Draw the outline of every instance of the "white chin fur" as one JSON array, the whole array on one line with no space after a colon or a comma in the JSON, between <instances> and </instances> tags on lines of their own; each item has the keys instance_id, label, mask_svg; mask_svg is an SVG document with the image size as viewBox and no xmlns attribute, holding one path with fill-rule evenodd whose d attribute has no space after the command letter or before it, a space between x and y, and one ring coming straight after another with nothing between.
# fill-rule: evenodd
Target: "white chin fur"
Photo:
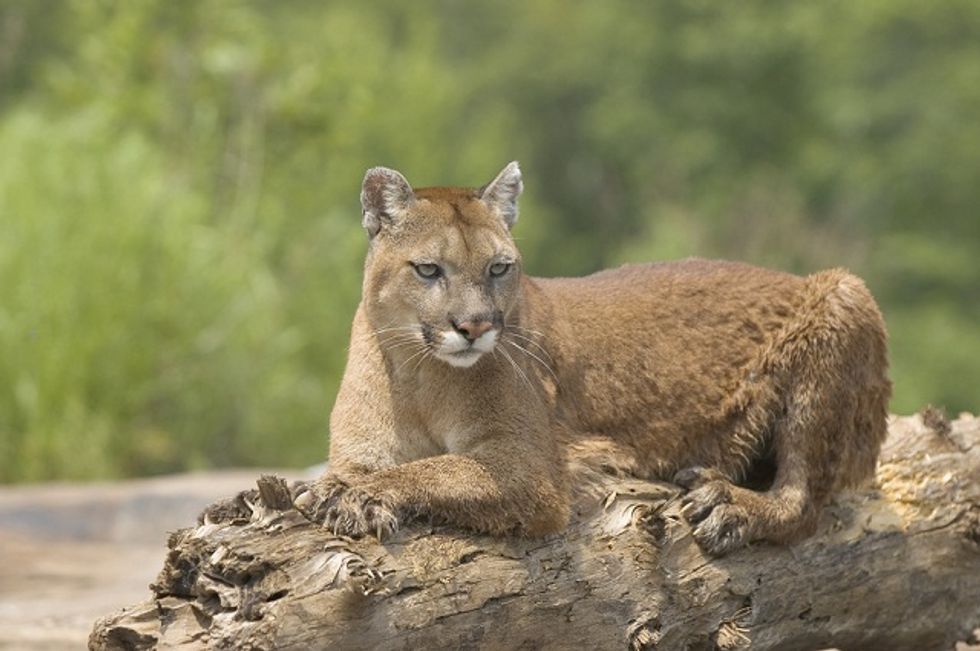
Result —
<instances>
[{"instance_id":1,"label":"white chin fur","mask_svg":"<svg viewBox=\"0 0 980 651\"><path fill-rule=\"evenodd\" d=\"M436 357L455 367L466 368L475 364L484 353L491 352L496 344L497 330L491 330L478 337L471 346L464 337L455 331L445 331L441 333L441 344L436 352Z\"/></svg>"},{"instance_id":2,"label":"white chin fur","mask_svg":"<svg viewBox=\"0 0 980 651\"><path fill-rule=\"evenodd\" d=\"M455 367L462 368L468 368L477 362L482 355L480 352L472 351L471 352L451 354L437 353L436 357Z\"/></svg>"}]
</instances>

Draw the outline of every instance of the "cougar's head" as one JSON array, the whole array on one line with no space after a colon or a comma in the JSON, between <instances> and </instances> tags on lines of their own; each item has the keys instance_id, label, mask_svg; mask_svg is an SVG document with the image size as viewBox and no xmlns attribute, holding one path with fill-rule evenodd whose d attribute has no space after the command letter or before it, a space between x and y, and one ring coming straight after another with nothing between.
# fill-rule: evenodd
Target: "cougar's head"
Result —
<instances>
[{"instance_id":1,"label":"cougar's head","mask_svg":"<svg viewBox=\"0 0 980 651\"><path fill-rule=\"evenodd\" d=\"M414 190L399 172L381 167L370 169L365 175L361 195L363 222L371 241L365 268L363 292L368 319L382 348L410 361L413 355L421 363L430 355L455 367L469 367L494 349L508 316L517 307L520 279L520 257L509 231L518 218L517 199L523 188L518 164L512 161L490 183L479 189L449 188L429 188Z\"/></svg>"}]
</instances>

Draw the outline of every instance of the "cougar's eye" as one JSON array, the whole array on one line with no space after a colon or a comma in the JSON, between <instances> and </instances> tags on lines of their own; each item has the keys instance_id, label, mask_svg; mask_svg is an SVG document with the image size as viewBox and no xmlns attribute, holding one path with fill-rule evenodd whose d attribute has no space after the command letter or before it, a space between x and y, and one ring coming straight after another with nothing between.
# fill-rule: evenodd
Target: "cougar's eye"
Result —
<instances>
[{"instance_id":1,"label":"cougar's eye","mask_svg":"<svg viewBox=\"0 0 980 651\"><path fill-rule=\"evenodd\" d=\"M417 274L421 277L427 279L434 279L440 277L442 274L442 270L438 265L431 263L413 263L413 266Z\"/></svg>"},{"instance_id":2,"label":"cougar's eye","mask_svg":"<svg viewBox=\"0 0 980 651\"><path fill-rule=\"evenodd\" d=\"M498 277L503 275L509 271L511 267L511 263L498 262L493 264L489 268L489 272L491 276Z\"/></svg>"}]
</instances>

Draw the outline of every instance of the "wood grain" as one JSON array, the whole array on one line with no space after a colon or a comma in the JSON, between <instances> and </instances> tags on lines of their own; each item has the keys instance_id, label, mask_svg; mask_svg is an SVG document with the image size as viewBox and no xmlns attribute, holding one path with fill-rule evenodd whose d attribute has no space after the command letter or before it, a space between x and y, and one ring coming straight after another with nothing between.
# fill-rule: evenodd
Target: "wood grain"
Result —
<instances>
[{"instance_id":1,"label":"wood grain","mask_svg":"<svg viewBox=\"0 0 980 651\"><path fill-rule=\"evenodd\" d=\"M297 512L256 505L251 522L191 527L173 534L165 564L148 600L98 620L90 638L90 649L194 648L241 649L802 649L950 649L980 624L980 420L966 414L950 424L934 412L892 419L873 488L841 494L823 513L817 535L787 548L759 544L721 559L707 558L691 539L689 527L678 515L678 488L668 484L608 478L601 488L602 500L581 500L575 522L564 534L543 540L502 540L419 524L408 527L386 542L341 539L307 523ZM265 477L262 485L267 502L276 502L277 480Z\"/></svg>"}]
</instances>

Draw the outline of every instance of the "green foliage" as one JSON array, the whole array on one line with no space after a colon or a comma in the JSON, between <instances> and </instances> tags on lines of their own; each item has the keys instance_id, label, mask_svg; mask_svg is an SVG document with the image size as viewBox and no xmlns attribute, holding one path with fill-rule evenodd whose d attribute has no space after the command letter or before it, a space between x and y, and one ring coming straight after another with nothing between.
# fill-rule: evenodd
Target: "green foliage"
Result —
<instances>
[{"instance_id":1,"label":"green foliage","mask_svg":"<svg viewBox=\"0 0 980 651\"><path fill-rule=\"evenodd\" d=\"M89 113L53 120L22 112L8 115L0 131L0 146L6 154L0 168L0 193L4 206L4 236L0 243L0 346L6 353L0 361L0 376L12 392L0 394L0 467L8 478L83 477L156 472L212 463L263 462L265 452L299 463L318 452L305 432L322 429L323 417L301 407L326 388L300 361L304 335L288 321L283 287L271 271L263 240L211 224L202 198L170 180L156 150L139 134L122 132Z\"/></svg>"},{"instance_id":2,"label":"green foliage","mask_svg":"<svg viewBox=\"0 0 980 651\"><path fill-rule=\"evenodd\" d=\"M364 169L379 163L400 168L414 184L480 184L512 158L521 160L527 188L517 235L531 270L541 275L583 273L618 262L699 255L742 259L800 272L845 265L866 278L882 305L891 329L895 411L908 412L930 401L955 410L976 408L980 378L980 182L980 6L971 0L792 3L757 0L747 2L561 3L556 0L503 0L493 4L337 0L333 2L51 1L0 0L0 466L0 481L121 476L227 464L304 464L318 461L326 447L326 420L344 363L350 319L357 302L365 241L359 226L358 185Z\"/></svg>"}]
</instances>

